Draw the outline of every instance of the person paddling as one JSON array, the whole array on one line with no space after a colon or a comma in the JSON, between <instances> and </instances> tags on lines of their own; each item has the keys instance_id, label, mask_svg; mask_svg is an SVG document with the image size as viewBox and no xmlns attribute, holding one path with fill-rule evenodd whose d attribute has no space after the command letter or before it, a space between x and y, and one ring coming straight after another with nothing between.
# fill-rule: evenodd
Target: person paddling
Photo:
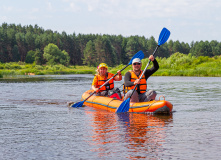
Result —
<instances>
[{"instance_id":1,"label":"person paddling","mask_svg":"<svg viewBox=\"0 0 221 160\"><path fill-rule=\"evenodd\" d=\"M158 63L152 54L151 56L150 54L149 58L153 63L153 67L149 69L147 69L143 76L139 81L139 79L142 74L143 71L141 70L142 64L140 59L139 58L135 58L132 62L132 66L133 70L128 71L125 75L124 80L124 86L125 84L124 90L126 94L125 95L124 100L125 100L130 97L134 88L137 83L138 85L130 100L132 102L146 102L152 100L154 100L157 94L156 91L152 90L146 91L147 87L147 85L146 80L155 72L159 69L159 67Z\"/></svg>"},{"instance_id":2,"label":"person paddling","mask_svg":"<svg viewBox=\"0 0 221 160\"><path fill-rule=\"evenodd\" d=\"M114 89L114 81L118 81L122 80L121 70L117 71L118 75L116 76L105 85L99 89L99 87L103 85L107 80L114 76L114 74L108 72L108 67L105 63L101 63L97 68L97 73L94 78L92 84L92 90L96 91L97 92L96 95L99 96L108 96L108 93L109 91Z\"/></svg>"}]
</instances>

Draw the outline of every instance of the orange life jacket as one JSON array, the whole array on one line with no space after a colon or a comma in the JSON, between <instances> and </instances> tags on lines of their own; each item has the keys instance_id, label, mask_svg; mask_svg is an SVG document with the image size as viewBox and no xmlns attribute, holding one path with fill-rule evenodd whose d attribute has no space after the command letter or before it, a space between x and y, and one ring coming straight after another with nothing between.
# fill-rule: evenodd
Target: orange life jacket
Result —
<instances>
[{"instance_id":1,"label":"orange life jacket","mask_svg":"<svg viewBox=\"0 0 221 160\"><path fill-rule=\"evenodd\" d=\"M140 84L137 85L136 89L138 92L139 90L141 94L142 93L146 92L147 87L146 78L145 80L145 75L143 75L140 81ZM140 74L138 78L137 75L131 70L128 71L131 73L131 82L133 82L137 79L139 79L143 72L142 69ZM125 87L124 85L124 92L127 93L127 91L134 89L135 85L129 87Z\"/></svg>"},{"instance_id":2,"label":"orange life jacket","mask_svg":"<svg viewBox=\"0 0 221 160\"><path fill-rule=\"evenodd\" d=\"M98 87L99 88L101 86L112 77L113 77L113 74L111 73L106 74L108 75L107 78L103 78L102 76L98 75L96 75L98 80L97 88ZM105 91L108 90L112 90L114 87L114 81L112 78L107 84L102 87L101 88L99 92Z\"/></svg>"}]
</instances>

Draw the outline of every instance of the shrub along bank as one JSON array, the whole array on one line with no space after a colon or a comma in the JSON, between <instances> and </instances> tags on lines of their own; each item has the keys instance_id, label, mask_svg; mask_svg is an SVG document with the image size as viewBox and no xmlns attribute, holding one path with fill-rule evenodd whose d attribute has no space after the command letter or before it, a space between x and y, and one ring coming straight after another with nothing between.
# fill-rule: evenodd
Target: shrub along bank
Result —
<instances>
[{"instance_id":1,"label":"shrub along bank","mask_svg":"<svg viewBox=\"0 0 221 160\"><path fill-rule=\"evenodd\" d=\"M207 56L204 56L196 57L189 54L188 55L179 53L175 53L168 58L162 58L156 57L160 67L158 71L154 73L154 76L201 76L221 77L221 56L216 56L211 58ZM142 60L142 69L144 69L146 65L147 65L149 60L146 58ZM123 65L119 65L118 67L112 69L111 71L114 71L116 74L116 71L123 68ZM124 75L129 69L132 70L131 66L124 71L123 72ZM153 67L151 62L148 68L149 68Z\"/></svg>"},{"instance_id":2,"label":"shrub along bank","mask_svg":"<svg viewBox=\"0 0 221 160\"><path fill-rule=\"evenodd\" d=\"M211 58L206 56L195 57L190 54L187 54L176 53L168 58L162 58L156 57L160 67L158 71L154 73L154 76L204 76L221 77L221 56L216 56ZM23 62L12 62L8 63L0 63L0 78L9 77L19 75L42 75L65 74L96 74L96 67L80 66L74 66L54 65L36 65L35 63L31 64L27 64ZM126 65L120 65L113 68L109 67L109 72L115 73ZM142 69L144 69L149 60L146 58L142 60ZM127 71L133 69L130 65L122 72L123 76ZM151 62L148 68L153 67Z\"/></svg>"}]
</instances>

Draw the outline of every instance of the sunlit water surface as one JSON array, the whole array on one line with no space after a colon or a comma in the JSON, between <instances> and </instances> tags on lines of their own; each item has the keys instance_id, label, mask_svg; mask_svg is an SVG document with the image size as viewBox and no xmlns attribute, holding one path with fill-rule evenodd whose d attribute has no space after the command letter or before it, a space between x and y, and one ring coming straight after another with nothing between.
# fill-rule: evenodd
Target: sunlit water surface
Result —
<instances>
[{"instance_id":1,"label":"sunlit water surface","mask_svg":"<svg viewBox=\"0 0 221 160\"><path fill-rule=\"evenodd\" d=\"M209 77L150 77L148 81L148 89L155 89L158 93L157 99L161 94L174 105L173 113L168 116L158 116L147 114L128 113L122 114L117 114L100 110L96 110L90 107L72 108L67 106L67 102L73 101L76 102L80 101L82 93L89 89L94 75L60 75L58 76L39 76L19 77L15 79L0 79L0 159L4 160L11 159L45 159L49 160L82 159L170 159L220 159L221 155L221 78ZM121 87L122 82L117 82L115 86Z\"/></svg>"}]
</instances>

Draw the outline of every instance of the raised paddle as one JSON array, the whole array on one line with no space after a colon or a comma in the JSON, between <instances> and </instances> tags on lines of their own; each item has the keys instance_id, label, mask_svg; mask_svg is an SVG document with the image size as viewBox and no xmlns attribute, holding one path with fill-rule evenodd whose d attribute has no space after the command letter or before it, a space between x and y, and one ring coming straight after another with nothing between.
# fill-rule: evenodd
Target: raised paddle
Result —
<instances>
[{"instance_id":1,"label":"raised paddle","mask_svg":"<svg viewBox=\"0 0 221 160\"><path fill-rule=\"evenodd\" d=\"M132 64L133 59L138 58L143 59L144 58L144 54L141 50L135 54L127 65L122 69L119 71L122 71L127 67ZM88 99L94 94L97 92L95 91L83 101L78 102L72 105L71 107L82 107L83 103ZM117 73L102 85L97 89L99 90L104 86L112 79L119 73Z\"/></svg>"},{"instance_id":2,"label":"raised paddle","mask_svg":"<svg viewBox=\"0 0 221 160\"><path fill-rule=\"evenodd\" d=\"M168 39L170 35L170 31L168 29L164 28L163 28L159 36L158 43L158 44L154 52L153 51L153 56L157 50L160 46L161 45L165 43ZM130 103L130 99L132 96L138 84L136 84L132 92L132 93L129 98L122 102L120 106L117 108L116 113L127 112L129 111ZM144 70L142 74L139 79L140 80L145 72L150 63L151 60L150 59Z\"/></svg>"}]
</instances>

